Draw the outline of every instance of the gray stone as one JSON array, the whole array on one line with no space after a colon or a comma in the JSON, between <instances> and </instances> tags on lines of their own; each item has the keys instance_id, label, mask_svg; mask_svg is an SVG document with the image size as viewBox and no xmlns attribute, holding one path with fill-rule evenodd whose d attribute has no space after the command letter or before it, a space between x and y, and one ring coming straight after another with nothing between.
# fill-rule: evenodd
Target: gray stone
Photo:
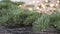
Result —
<instances>
[{"instance_id":1,"label":"gray stone","mask_svg":"<svg viewBox=\"0 0 60 34\"><path fill-rule=\"evenodd\" d=\"M4 26L0 26L0 32L7 32L6 28Z\"/></svg>"},{"instance_id":2,"label":"gray stone","mask_svg":"<svg viewBox=\"0 0 60 34\"><path fill-rule=\"evenodd\" d=\"M56 31L56 29L52 28L48 28L48 29L41 31L43 32L39 32L35 33L37 32L32 32L32 27L24 27L20 28L8 29L4 27L0 27L0 34L57 34Z\"/></svg>"}]
</instances>

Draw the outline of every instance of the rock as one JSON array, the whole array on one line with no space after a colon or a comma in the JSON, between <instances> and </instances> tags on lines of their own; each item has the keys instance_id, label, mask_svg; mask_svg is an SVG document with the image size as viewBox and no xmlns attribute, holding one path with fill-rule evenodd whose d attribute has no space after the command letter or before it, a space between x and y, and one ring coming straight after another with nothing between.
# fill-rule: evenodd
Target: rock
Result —
<instances>
[{"instance_id":1,"label":"rock","mask_svg":"<svg viewBox=\"0 0 60 34\"><path fill-rule=\"evenodd\" d=\"M0 26L0 34L57 34L56 29L54 28L49 28L40 32L36 33L37 32L32 32L32 27L25 27L17 28L9 29L2 26Z\"/></svg>"},{"instance_id":2,"label":"rock","mask_svg":"<svg viewBox=\"0 0 60 34\"><path fill-rule=\"evenodd\" d=\"M7 29L8 32L12 32L14 34L19 33L17 34L22 34L27 33L25 34L29 33L27 34L31 33L32 27L24 27L20 28L16 28L12 29Z\"/></svg>"},{"instance_id":3,"label":"rock","mask_svg":"<svg viewBox=\"0 0 60 34\"><path fill-rule=\"evenodd\" d=\"M0 32L7 32L6 28L4 26L0 26Z\"/></svg>"},{"instance_id":4,"label":"rock","mask_svg":"<svg viewBox=\"0 0 60 34\"><path fill-rule=\"evenodd\" d=\"M4 26L0 26L0 34L11 34L13 33L9 33Z\"/></svg>"},{"instance_id":5,"label":"rock","mask_svg":"<svg viewBox=\"0 0 60 34\"><path fill-rule=\"evenodd\" d=\"M1 34L14 34L12 33L0 33Z\"/></svg>"}]
</instances>

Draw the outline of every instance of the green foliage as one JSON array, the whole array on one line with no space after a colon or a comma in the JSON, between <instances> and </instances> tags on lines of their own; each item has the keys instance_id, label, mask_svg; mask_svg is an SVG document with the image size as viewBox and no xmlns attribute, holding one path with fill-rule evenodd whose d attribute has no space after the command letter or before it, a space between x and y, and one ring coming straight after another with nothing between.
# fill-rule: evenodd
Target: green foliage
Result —
<instances>
[{"instance_id":1,"label":"green foliage","mask_svg":"<svg viewBox=\"0 0 60 34\"><path fill-rule=\"evenodd\" d=\"M57 12L50 15L50 22L53 23L57 21L60 21L60 13Z\"/></svg>"},{"instance_id":2,"label":"green foliage","mask_svg":"<svg viewBox=\"0 0 60 34\"><path fill-rule=\"evenodd\" d=\"M47 15L42 15L41 17L36 20L33 24L33 31L38 32L42 31L43 30L49 28L49 24L50 20L49 22L49 16Z\"/></svg>"},{"instance_id":3,"label":"green foliage","mask_svg":"<svg viewBox=\"0 0 60 34\"><path fill-rule=\"evenodd\" d=\"M58 31L59 29L60 31L60 21L56 21L54 24L54 25Z\"/></svg>"},{"instance_id":4,"label":"green foliage","mask_svg":"<svg viewBox=\"0 0 60 34\"><path fill-rule=\"evenodd\" d=\"M28 25L33 23L37 18L41 16L39 13L33 13L32 15L27 17L23 23L24 24Z\"/></svg>"},{"instance_id":5,"label":"green foliage","mask_svg":"<svg viewBox=\"0 0 60 34\"><path fill-rule=\"evenodd\" d=\"M19 5L26 4L23 2L16 2L13 4Z\"/></svg>"},{"instance_id":6,"label":"green foliage","mask_svg":"<svg viewBox=\"0 0 60 34\"><path fill-rule=\"evenodd\" d=\"M14 20L13 17L15 17L15 15L18 15L20 13L21 10L19 8L17 8L17 6L11 3L10 2L8 3L4 1L4 2L2 1L2 2L0 2L0 25L7 25L7 26L10 25L9 22L8 25L7 25L7 23L9 20L11 20L11 25L13 25L14 23L12 23L13 20ZM19 12L18 11L19 11ZM12 19L11 19L12 18Z\"/></svg>"},{"instance_id":7,"label":"green foliage","mask_svg":"<svg viewBox=\"0 0 60 34\"><path fill-rule=\"evenodd\" d=\"M27 17L32 16L33 14L33 17L35 13L37 14L35 15L39 14L35 12L31 12L28 10L23 10L16 7L18 6L14 4L9 2L10 3L5 2L1 2L0 7L1 8L0 11L0 17L1 15L0 20L0 24L6 26L15 26L17 24L24 23L24 22L26 18L30 19ZM30 18L31 18L32 17L30 17ZM26 25L26 24L25 23L25 25Z\"/></svg>"},{"instance_id":8,"label":"green foliage","mask_svg":"<svg viewBox=\"0 0 60 34\"><path fill-rule=\"evenodd\" d=\"M60 30L60 13L57 12L57 13L52 14L50 18L51 25L52 24L55 26L53 27L57 27L55 28Z\"/></svg>"},{"instance_id":9,"label":"green foliage","mask_svg":"<svg viewBox=\"0 0 60 34\"><path fill-rule=\"evenodd\" d=\"M33 26L33 31L38 32L39 32L48 28L51 26L52 26L57 29L60 30L60 13L56 12L50 15L49 15L44 14L39 18L32 24Z\"/></svg>"},{"instance_id":10,"label":"green foliage","mask_svg":"<svg viewBox=\"0 0 60 34\"><path fill-rule=\"evenodd\" d=\"M5 2L10 2L10 0L1 0Z\"/></svg>"}]
</instances>

